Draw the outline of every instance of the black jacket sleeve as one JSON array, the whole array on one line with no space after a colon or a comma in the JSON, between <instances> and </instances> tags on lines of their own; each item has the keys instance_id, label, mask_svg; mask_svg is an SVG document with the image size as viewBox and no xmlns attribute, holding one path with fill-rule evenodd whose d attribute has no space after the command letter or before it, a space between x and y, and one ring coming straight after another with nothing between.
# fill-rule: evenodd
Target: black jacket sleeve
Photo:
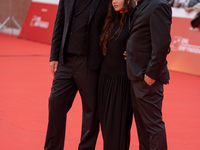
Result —
<instances>
[{"instance_id":1,"label":"black jacket sleeve","mask_svg":"<svg viewBox=\"0 0 200 150\"><path fill-rule=\"evenodd\" d=\"M64 0L60 0L59 2L58 9L55 22L54 27L52 39L51 46L50 62L51 61L58 61L59 57L59 53L61 45L62 38L63 34L64 20Z\"/></svg>"},{"instance_id":2,"label":"black jacket sleeve","mask_svg":"<svg viewBox=\"0 0 200 150\"><path fill-rule=\"evenodd\" d=\"M161 74L163 67L166 63L166 57L168 53L171 40L170 34L170 30L172 15L171 16L172 13L170 5L166 3L160 3L155 9L152 14L150 20L151 40L152 46L152 50L151 59L148 64L146 72L147 75L152 78L155 79Z\"/></svg>"}]
</instances>

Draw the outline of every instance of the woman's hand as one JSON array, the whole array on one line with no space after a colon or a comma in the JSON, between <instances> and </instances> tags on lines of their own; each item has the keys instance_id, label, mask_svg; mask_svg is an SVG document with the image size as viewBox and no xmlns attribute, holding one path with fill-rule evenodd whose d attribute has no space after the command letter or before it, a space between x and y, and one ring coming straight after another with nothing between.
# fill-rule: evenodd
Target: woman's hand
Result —
<instances>
[{"instance_id":1,"label":"woman's hand","mask_svg":"<svg viewBox=\"0 0 200 150\"><path fill-rule=\"evenodd\" d=\"M124 51L123 55L125 56L124 58L126 61L126 51Z\"/></svg>"}]
</instances>

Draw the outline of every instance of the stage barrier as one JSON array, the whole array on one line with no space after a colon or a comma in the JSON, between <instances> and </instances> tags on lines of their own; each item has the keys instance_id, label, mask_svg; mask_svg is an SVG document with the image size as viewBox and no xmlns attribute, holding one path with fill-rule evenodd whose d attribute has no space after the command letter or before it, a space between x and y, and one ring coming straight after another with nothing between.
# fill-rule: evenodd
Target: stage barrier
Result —
<instances>
[{"instance_id":1,"label":"stage barrier","mask_svg":"<svg viewBox=\"0 0 200 150\"><path fill-rule=\"evenodd\" d=\"M170 70L178 71L182 72L196 75L200 75L200 33L198 28L192 28L190 22L195 17L196 12L187 13L183 8L172 8L173 16L172 20L171 35L172 39L171 46L171 52L167 58L168 62L168 66ZM29 10L21 31L19 37L31 40L45 43L50 44L51 42L52 33L57 10L59 0L33 0Z\"/></svg>"}]
</instances>

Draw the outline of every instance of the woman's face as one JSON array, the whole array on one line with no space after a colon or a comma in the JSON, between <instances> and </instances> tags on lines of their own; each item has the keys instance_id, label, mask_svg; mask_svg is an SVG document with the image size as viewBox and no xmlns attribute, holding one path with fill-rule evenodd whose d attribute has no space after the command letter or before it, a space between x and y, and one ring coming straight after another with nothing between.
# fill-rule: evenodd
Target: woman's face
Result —
<instances>
[{"instance_id":1,"label":"woman's face","mask_svg":"<svg viewBox=\"0 0 200 150\"><path fill-rule=\"evenodd\" d=\"M121 14L123 11L124 1L126 0L112 0L112 5L115 10L115 11L119 11Z\"/></svg>"}]
</instances>

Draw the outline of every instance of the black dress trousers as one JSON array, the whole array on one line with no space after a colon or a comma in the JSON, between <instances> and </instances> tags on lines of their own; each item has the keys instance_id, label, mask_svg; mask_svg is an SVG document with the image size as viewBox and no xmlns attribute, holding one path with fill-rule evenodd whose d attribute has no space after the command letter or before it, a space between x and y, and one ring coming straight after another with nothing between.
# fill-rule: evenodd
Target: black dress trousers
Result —
<instances>
[{"instance_id":1,"label":"black dress trousers","mask_svg":"<svg viewBox=\"0 0 200 150\"><path fill-rule=\"evenodd\" d=\"M45 146L45 150L63 150L64 144L65 135L66 119L66 114L70 109L74 100L76 94L78 89L81 96L83 109L82 120L82 130L81 139L78 150L94 150L99 130L99 120L97 114L97 90L99 71L95 71L88 69L87 64L87 56L70 54L67 54L66 58L66 62L64 65L60 63L58 64L58 68L54 78L50 96L49 101L49 119L46 139Z\"/></svg>"},{"instance_id":2,"label":"black dress trousers","mask_svg":"<svg viewBox=\"0 0 200 150\"><path fill-rule=\"evenodd\" d=\"M153 85L149 86L145 81L136 81L138 82L131 81L131 92L133 108L134 115L137 128L140 145L140 150L167 150L166 133L165 129L165 125L162 119L162 112L163 90L163 83L158 81L156 81Z\"/></svg>"}]
</instances>

